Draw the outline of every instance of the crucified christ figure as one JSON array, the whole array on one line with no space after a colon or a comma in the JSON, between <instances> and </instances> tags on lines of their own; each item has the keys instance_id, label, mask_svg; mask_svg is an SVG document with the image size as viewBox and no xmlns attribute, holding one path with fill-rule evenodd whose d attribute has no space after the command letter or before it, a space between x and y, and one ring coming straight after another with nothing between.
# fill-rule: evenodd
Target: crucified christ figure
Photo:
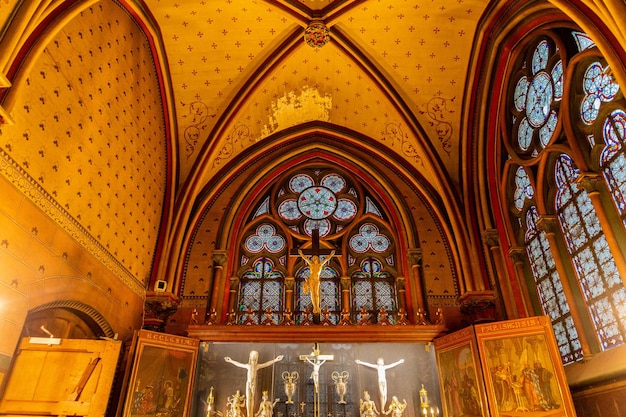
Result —
<instances>
[{"instance_id":1,"label":"crucified christ figure","mask_svg":"<svg viewBox=\"0 0 626 417\"><path fill-rule=\"evenodd\" d=\"M276 358L261 364L258 363L258 352L253 350L249 355L249 359L248 363L241 363L233 360L229 357L224 358L225 361L241 368L247 369L246 396L246 404L247 416L253 416L253 409L255 397L256 381L256 376L258 370L269 366L283 359L283 355L276 356Z\"/></svg>"},{"instance_id":2,"label":"crucified christ figure","mask_svg":"<svg viewBox=\"0 0 626 417\"><path fill-rule=\"evenodd\" d=\"M364 362L358 359L355 361L357 364L366 366L377 370L381 404L381 410L384 410L387 398L387 389L386 374L386 370L394 367L400 364L404 363L404 359L400 359L400 360L391 364L385 365L383 358L378 358L377 363L375 364Z\"/></svg>"},{"instance_id":3,"label":"crucified christ figure","mask_svg":"<svg viewBox=\"0 0 626 417\"><path fill-rule=\"evenodd\" d=\"M331 259L335 254L334 250L321 262L319 255L312 255L310 260L301 250L297 250L299 254L308 265L310 270L309 278L305 279L304 290L305 293L310 293L311 300L313 308L312 309L314 314L320 314L321 310L320 305L320 279L323 268Z\"/></svg>"}]
</instances>

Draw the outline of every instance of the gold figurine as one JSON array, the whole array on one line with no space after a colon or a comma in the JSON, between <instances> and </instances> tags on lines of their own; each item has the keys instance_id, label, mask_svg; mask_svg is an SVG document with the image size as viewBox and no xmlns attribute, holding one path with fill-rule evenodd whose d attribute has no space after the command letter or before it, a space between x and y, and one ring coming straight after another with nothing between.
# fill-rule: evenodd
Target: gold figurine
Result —
<instances>
[{"instance_id":1,"label":"gold figurine","mask_svg":"<svg viewBox=\"0 0 626 417\"><path fill-rule=\"evenodd\" d=\"M320 279L323 268L331 259L335 254L334 250L322 261L318 255L312 255L310 260L300 249L298 252L302 259L308 264L310 272L309 278L305 279L304 290L305 293L310 293L310 296L313 308L313 313L319 315L321 311L320 304Z\"/></svg>"},{"instance_id":2,"label":"gold figurine","mask_svg":"<svg viewBox=\"0 0 626 417\"><path fill-rule=\"evenodd\" d=\"M392 399L388 409L385 413L386 414L390 414L391 412L391 417L402 417L402 415L407 406L407 402L405 398L402 403L398 400L397 396L392 396Z\"/></svg>"},{"instance_id":3,"label":"gold figurine","mask_svg":"<svg viewBox=\"0 0 626 417\"><path fill-rule=\"evenodd\" d=\"M268 399L268 391L263 391L262 396L262 400L260 404L259 409L255 415L255 417L273 417L273 410L275 405L279 400L277 397L273 402Z\"/></svg>"},{"instance_id":4,"label":"gold figurine","mask_svg":"<svg viewBox=\"0 0 626 417\"><path fill-rule=\"evenodd\" d=\"M360 417L373 417L380 414L376 407L375 402L371 400L370 395L368 391L363 391L364 398L360 400Z\"/></svg>"},{"instance_id":5,"label":"gold figurine","mask_svg":"<svg viewBox=\"0 0 626 417\"><path fill-rule=\"evenodd\" d=\"M235 394L229 397L227 401L227 410L226 417L244 417L242 409L245 405L245 396L241 395L238 389Z\"/></svg>"}]
</instances>

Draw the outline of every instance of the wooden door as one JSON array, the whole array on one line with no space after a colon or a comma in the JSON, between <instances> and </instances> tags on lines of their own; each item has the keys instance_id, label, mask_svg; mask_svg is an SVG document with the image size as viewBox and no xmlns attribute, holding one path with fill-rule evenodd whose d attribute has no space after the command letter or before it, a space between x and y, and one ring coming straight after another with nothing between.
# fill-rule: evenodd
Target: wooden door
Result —
<instances>
[{"instance_id":1,"label":"wooden door","mask_svg":"<svg viewBox=\"0 0 626 417\"><path fill-rule=\"evenodd\" d=\"M23 338L19 349L16 354L3 396L0 400L0 416L40 416L44 414L48 416L101 416L105 415L122 343L118 341L75 339L56 339L60 344L45 344L45 339L39 338Z\"/></svg>"}]
</instances>

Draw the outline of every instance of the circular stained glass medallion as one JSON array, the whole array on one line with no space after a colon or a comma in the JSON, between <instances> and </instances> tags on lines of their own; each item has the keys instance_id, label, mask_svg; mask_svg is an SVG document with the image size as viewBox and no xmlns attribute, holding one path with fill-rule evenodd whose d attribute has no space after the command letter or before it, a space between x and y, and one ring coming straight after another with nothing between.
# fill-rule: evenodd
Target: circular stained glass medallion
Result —
<instances>
[{"instance_id":1,"label":"circular stained glass medallion","mask_svg":"<svg viewBox=\"0 0 626 417\"><path fill-rule=\"evenodd\" d=\"M292 191L296 193L300 193L307 188L314 185L314 181L310 176L302 174L298 174L291 178L289 182L289 186Z\"/></svg>"},{"instance_id":2,"label":"circular stained glass medallion","mask_svg":"<svg viewBox=\"0 0 626 417\"><path fill-rule=\"evenodd\" d=\"M331 225L330 221L328 219L316 220L307 219L304 223L304 227L305 233L309 236L313 236L313 230L317 229L320 237L327 236L330 231Z\"/></svg>"},{"instance_id":3,"label":"circular stained glass medallion","mask_svg":"<svg viewBox=\"0 0 626 417\"><path fill-rule=\"evenodd\" d=\"M334 215L338 220L343 221L348 220L355 216L357 212L357 207L355 203L347 199L343 198L339 199L337 208Z\"/></svg>"},{"instance_id":4,"label":"circular stained glass medallion","mask_svg":"<svg viewBox=\"0 0 626 417\"><path fill-rule=\"evenodd\" d=\"M296 199L288 199L279 204L278 210L279 215L286 220L291 221L296 220L301 217L301 213L298 209L298 205Z\"/></svg>"},{"instance_id":5,"label":"circular stained glass medallion","mask_svg":"<svg viewBox=\"0 0 626 417\"><path fill-rule=\"evenodd\" d=\"M526 118L521 120L518 131L518 143L520 147L523 151L527 151L531 145L532 141L533 130Z\"/></svg>"},{"instance_id":6,"label":"circular stained glass medallion","mask_svg":"<svg viewBox=\"0 0 626 417\"><path fill-rule=\"evenodd\" d=\"M517 110L521 111L525 110L526 98L528 87L528 80L526 76L522 76L518 81L514 93L514 103Z\"/></svg>"},{"instance_id":7,"label":"circular stained glass medallion","mask_svg":"<svg viewBox=\"0 0 626 417\"><path fill-rule=\"evenodd\" d=\"M331 174L325 176L321 181L321 185L327 188L336 193L341 192L346 186L346 181L340 176L336 174Z\"/></svg>"},{"instance_id":8,"label":"circular stained glass medallion","mask_svg":"<svg viewBox=\"0 0 626 417\"><path fill-rule=\"evenodd\" d=\"M550 50L548 42L546 40L542 40L537 46L533 54L532 61L532 71L535 75L538 71L546 69L548 58L549 58Z\"/></svg>"},{"instance_id":9,"label":"circular stained glass medallion","mask_svg":"<svg viewBox=\"0 0 626 417\"><path fill-rule=\"evenodd\" d=\"M310 219L317 220L324 219L332 215L337 207L337 200L335 194L328 188L320 186L314 186L306 189L298 196L298 207L303 214Z\"/></svg>"},{"instance_id":10,"label":"circular stained glass medallion","mask_svg":"<svg viewBox=\"0 0 626 417\"><path fill-rule=\"evenodd\" d=\"M542 71L537 74L533 79L529 87L526 99L526 110L529 123L534 127L540 127L547 119L550 114L550 108L553 98L553 90L551 76Z\"/></svg>"}]
</instances>

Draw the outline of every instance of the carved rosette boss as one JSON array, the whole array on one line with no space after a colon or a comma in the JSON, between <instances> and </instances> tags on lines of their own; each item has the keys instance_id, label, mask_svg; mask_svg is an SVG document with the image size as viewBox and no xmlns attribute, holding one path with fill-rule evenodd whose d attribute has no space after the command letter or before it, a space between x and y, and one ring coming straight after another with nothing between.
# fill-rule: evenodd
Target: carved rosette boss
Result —
<instances>
[{"instance_id":1,"label":"carved rosette boss","mask_svg":"<svg viewBox=\"0 0 626 417\"><path fill-rule=\"evenodd\" d=\"M313 48L320 48L327 44L330 40L330 33L328 27L324 23L320 22L311 22L305 30L304 39L307 44L308 45Z\"/></svg>"}]
</instances>

